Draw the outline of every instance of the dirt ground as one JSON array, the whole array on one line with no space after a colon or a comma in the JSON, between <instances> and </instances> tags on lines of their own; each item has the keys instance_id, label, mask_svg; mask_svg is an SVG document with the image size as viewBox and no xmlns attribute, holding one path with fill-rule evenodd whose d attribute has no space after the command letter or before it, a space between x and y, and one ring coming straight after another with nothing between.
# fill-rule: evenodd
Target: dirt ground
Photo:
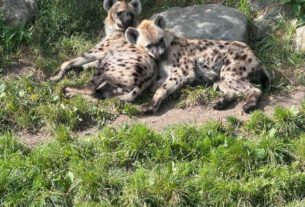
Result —
<instances>
[{"instance_id":1,"label":"dirt ground","mask_svg":"<svg viewBox=\"0 0 305 207\"><path fill-rule=\"evenodd\" d=\"M243 121L247 120L251 116L242 112L242 102L241 102L226 110L220 111L213 110L212 108L199 106L195 107L188 107L184 109L175 108L166 105L162 107L160 113L155 115L138 117L131 118L124 115L120 116L113 122L108 126L117 127L127 124L130 125L137 123L142 123L155 130L160 131L172 125L181 124L201 125L205 122L213 120L225 121L226 117L233 116ZM280 106L288 108L292 106L299 107L302 101L305 97L305 87L299 87L291 92L281 93L265 97L260 104L260 109L264 111L267 115L272 115L273 111L276 106ZM24 133L18 133L18 136L23 143L30 146L34 146L38 144L45 143L51 140L53 136L46 132L41 132L36 135ZM73 134L78 137L93 136L99 133L99 129L95 128L93 128Z\"/></svg>"},{"instance_id":2,"label":"dirt ground","mask_svg":"<svg viewBox=\"0 0 305 207\"><path fill-rule=\"evenodd\" d=\"M181 124L185 124L200 125L205 122L212 120L225 121L226 117L233 116L243 121L248 119L251 116L248 114L244 114L242 108L243 102L241 102L236 105L231 106L228 110L219 111L215 110L209 107L194 107L182 109L175 108L171 109L165 108L158 114L151 116L147 116L136 118L130 118L127 116L121 116L116 119L110 126L119 126L125 124L143 123L155 130L159 131L171 125ZM280 94L269 96L263 99L260 104L260 109L263 110L266 114L271 115L273 111L276 106L288 107L294 106L298 107L301 103L305 96L305 87L297 87L293 92Z\"/></svg>"}]
</instances>

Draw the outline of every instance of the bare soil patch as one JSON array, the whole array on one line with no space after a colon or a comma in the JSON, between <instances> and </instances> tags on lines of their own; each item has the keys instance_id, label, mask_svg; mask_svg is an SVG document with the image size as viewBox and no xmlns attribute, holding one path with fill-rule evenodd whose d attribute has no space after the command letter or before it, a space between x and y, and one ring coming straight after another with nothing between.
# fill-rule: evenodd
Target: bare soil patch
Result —
<instances>
[{"instance_id":1,"label":"bare soil patch","mask_svg":"<svg viewBox=\"0 0 305 207\"><path fill-rule=\"evenodd\" d=\"M170 109L166 105L160 113L155 115L131 118L127 116L121 116L116 119L110 126L120 126L124 124L128 124L143 123L155 130L161 130L171 125L182 124L200 125L205 122L211 121L212 120L225 121L226 117L233 116L243 121L249 119L250 115L243 113L242 107L243 103L242 102L226 110L220 111L215 110L209 107L191 107L183 109L176 108ZM282 93L276 94L263 98L260 104L260 109L270 116L273 112L275 107L279 106L283 107L300 106L301 102L305 97L305 87L297 87L293 92L287 93Z\"/></svg>"},{"instance_id":2,"label":"bare soil patch","mask_svg":"<svg viewBox=\"0 0 305 207\"><path fill-rule=\"evenodd\" d=\"M206 106L188 107L184 109L175 108L171 105L164 105L159 113L155 115L138 117L131 118L124 115L119 116L116 120L108 125L112 127L119 127L126 124L131 125L138 123L142 123L157 131L161 131L166 128L172 125L183 124L188 124L197 126L209 121L215 120L224 122L228 116L233 116L242 121L249 119L250 115L243 113L242 108L243 102L233 105L228 110L218 111ZM265 97L261 102L260 107L266 114L271 115L277 106L285 107L287 108L293 106L299 107L302 101L305 97L305 87L299 87L292 91L293 92L280 93ZM45 143L53 139L53 136L47 132L40 132L36 134L29 134L24 132L17 135L20 138L21 142L33 147L39 144ZM73 135L79 137L93 136L99 133L100 130L96 128L91 128L86 130L74 133Z\"/></svg>"}]
</instances>

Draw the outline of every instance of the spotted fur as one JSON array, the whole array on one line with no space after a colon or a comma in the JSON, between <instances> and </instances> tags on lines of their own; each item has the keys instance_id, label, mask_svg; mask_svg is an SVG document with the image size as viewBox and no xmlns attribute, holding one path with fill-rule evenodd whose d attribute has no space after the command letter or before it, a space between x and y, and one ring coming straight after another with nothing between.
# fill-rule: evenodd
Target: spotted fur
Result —
<instances>
[{"instance_id":1,"label":"spotted fur","mask_svg":"<svg viewBox=\"0 0 305 207\"><path fill-rule=\"evenodd\" d=\"M154 58L160 61L159 69L161 78L156 82L155 87L156 91L150 104L143 108L143 112L148 113L156 112L162 101L172 93L186 84L196 82L203 84L210 83L223 92L223 96L214 103L214 109L223 109L226 107L240 95L246 95L246 102L242 109L248 113L257 108L258 101L262 94L262 91L254 86L251 82L253 78L258 77L261 83L265 84L269 82L269 76L261 62L247 45L241 42L235 41L213 40L204 40L180 38L165 29L165 21L163 17L159 16L154 21L145 20L136 28L131 28L126 31L126 35L129 42L144 50Z\"/></svg>"},{"instance_id":2,"label":"spotted fur","mask_svg":"<svg viewBox=\"0 0 305 207\"><path fill-rule=\"evenodd\" d=\"M67 97L71 97L77 95L81 95L90 98L105 98L116 97L121 100L131 102L137 98L142 92L144 90L154 82L157 74L155 60L144 51L127 42L125 36L123 29L111 27L108 31L111 31L111 34L95 48L87 53L89 55L93 54L95 58L97 68L94 75L87 86L79 88L65 87L64 92ZM125 2L118 2L109 10L109 14L106 23L110 21L117 22L113 20L112 10L119 11L122 11L116 7L122 8L122 5L127 8L139 9L140 4L135 5L136 0L134 0L127 5Z\"/></svg>"},{"instance_id":3,"label":"spotted fur","mask_svg":"<svg viewBox=\"0 0 305 207\"><path fill-rule=\"evenodd\" d=\"M142 9L140 0L132 0L129 4L124 1L112 0L104 0L103 7L108 13L107 17L104 22L105 26L106 36L93 48L89 51L85 53L81 56L65 62L61 65L60 69L56 75L50 78L50 80L55 82L61 80L64 76L69 70L76 69L83 70L89 68L96 68L99 60L104 58L110 49L114 50L117 48L121 48L127 44L125 40L124 33L128 27L136 25L136 17L140 14Z\"/></svg>"}]
</instances>

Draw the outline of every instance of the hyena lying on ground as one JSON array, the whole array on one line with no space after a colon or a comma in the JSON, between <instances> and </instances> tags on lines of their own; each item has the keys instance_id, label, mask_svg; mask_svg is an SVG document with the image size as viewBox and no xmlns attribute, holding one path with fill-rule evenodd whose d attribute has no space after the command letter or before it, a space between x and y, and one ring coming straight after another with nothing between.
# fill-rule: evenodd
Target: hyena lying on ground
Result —
<instances>
[{"instance_id":1,"label":"hyena lying on ground","mask_svg":"<svg viewBox=\"0 0 305 207\"><path fill-rule=\"evenodd\" d=\"M257 78L264 87L269 83L269 76L262 64L252 51L246 44L236 41L210 40L195 40L176 37L173 33L165 30L165 19L161 16L159 16L153 21L144 20L137 28L129 28L126 32L126 37L130 43L136 44L138 48L144 49L154 58L160 60L159 70L161 78L156 83L156 90L151 103L143 108L143 113L151 113L157 111L162 101L179 88L187 83L191 83L197 80L203 82L207 80L213 83L225 94L214 103L214 108L220 110L226 107L240 95L246 95L246 102L242 109L247 113L257 108L257 103L263 92L251 84L252 79Z\"/></svg>"},{"instance_id":2,"label":"hyena lying on ground","mask_svg":"<svg viewBox=\"0 0 305 207\"><path fill-rule=\"evenodd\" d=\"M53 78L53 80L57 80L63 77L67 70L74 67L87 67L87 65L83 65L89 63L97 68L93 77L87 86L80 88L65 87L64 92L67 97L71 97L75 95L81 95L90 98L105 98L116 97L121 100L131 102L145 89L155 80L157 74L155 61L146 52L136 48L136 47L125 40L125 35L124 30L129 26L134 25L134 16L139 14L141 10L141 5L138 0L134 0L127 4L124 2L120 2L113 0L104 0L104 7L108 12L108 16L105 22L106 30L107 34L106 38L93 49L86 53L83 57L79 57L71 61L64 63L58 75Z\"/></svg>"},{"instance_id":3,"label":"hyena lying on ground","mask_svg":"<svg viewBox=\"0 0 305 207\"><path fill-rule=\"evenodd\" d=\"M108 15L104 21L105 27L106 36L92 49L81 56L76 58L69 61L64 62L61 66L58 74L50 78L53 81L58 81L63 78L68 71L72 69L78 69L83 70L92 67L97 67L98 60L102 59L106 56L107 52L111 49L121 48L127 44L125 38L124 33L127 28L131 26L135 26L136 22L135 18L140 14L142 9L140 0L132 0L128 5L125 1L111 0L104 0L103 7L108 13Z\"/></svg>"}]
</instances>

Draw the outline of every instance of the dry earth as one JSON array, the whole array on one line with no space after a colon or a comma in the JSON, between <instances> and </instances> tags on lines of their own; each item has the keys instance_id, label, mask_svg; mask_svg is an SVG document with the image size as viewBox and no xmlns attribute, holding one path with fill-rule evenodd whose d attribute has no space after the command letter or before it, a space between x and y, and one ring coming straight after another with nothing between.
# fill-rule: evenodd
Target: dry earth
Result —
<instances>
[{"instance_id":1,"label":"dry earth","mask_svg":"<svg viewBox=\"0 0 305 207\"><path fill-rule=\"evenodd\" d=\"M242 103L238 103L237 105L233 106L229 109L221 111L216 111L209 107L190 107L183 109L174 108L171 106L164 106L159 114L148 116L137 117L131 118L124 115L120 116L108 126L117 127L127 124L130 125L137 123L142 123L157 131L161 131L166 128L172 125L181 124L201 125L205 122L213 120L225 121L226 117L233 116L243 121L247 120L251 116L242 112ZM274 108L280 106L288 108L292 106L299 107L302 101L305 97L305 87L297 87L291 92L279 93L266 97L261 101L260 108L262 110L268 115L272 115ZM24 133L19 133L18 136L23 143L30 146L34 146L38 144L45 143L51 140L53 136L46 132L41 132L35 135ZM99 133L99 129L95 128L93 128L73 134L80 137L95 135Z\"/></svg>"},{"instance_id":2,"label":"dry earth","mask_svg":"<svg viewBox=\"0 0 305 207\"><path fill-rule=\"evenodd\" d=\"M143 123L152 128L159 131L171 125L180 124L185 124L200 125L205 122L213 120L223 121L229 116L233 116L243 121L248 119L251 115L243 113L242 108L243 103L242 102L226 110L220 111L215 110L209 107L194 107L182 109L178 109L176 108L168 110L168 108L153 116L148 116L136 118L130 118L127 116L120 116L110 125L115 126L119 126L125 124ZM260 109L266 113L266 114L271 115L275 107L280 106L288 108L292 106L298 107L301 103L305 96L305 87L297 87L294 91L287 93L272 95L263 99L260 104Z\"/></svg>"}]
</instances>

